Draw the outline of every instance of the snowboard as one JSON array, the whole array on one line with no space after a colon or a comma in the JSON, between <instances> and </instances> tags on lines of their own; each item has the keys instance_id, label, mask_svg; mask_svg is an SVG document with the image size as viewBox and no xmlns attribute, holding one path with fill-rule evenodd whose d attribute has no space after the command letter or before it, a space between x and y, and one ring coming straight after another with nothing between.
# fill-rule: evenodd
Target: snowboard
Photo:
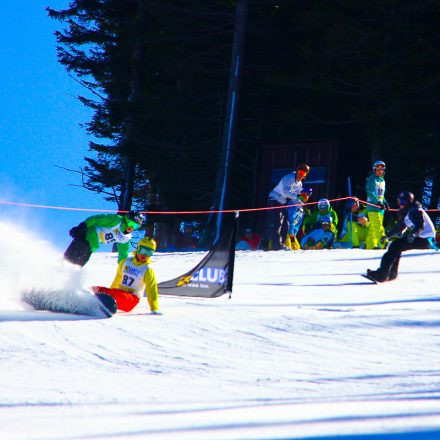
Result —
<instances>
[{"instance_id":1,"label":"snowboard","mask_svg":"<svg viewBox=\"0 0 440 440\"><path fill-rule=\"evenodd\" d=\"M117 304L114 298L108 294L100 292L95 294L95 295L99 300L105 308L111 315L112 316L116 313L117 309Z\"/></svg>"},{"instance_id":2,"label":"snowboard","mask_svg":"<svg viewBox=\"0 0 440 440\"><path fill-rule=\"evenodd\" d=\"M90 316L98 318L107 318L112 317L115 312L115 302L113 298L108 295L103 296L99 296L86 289L54 289L31 289L21 292L21 297L24 302L31 306L34 310L38 310L59 313L65 313L69 314Z\"/></svg>"},{"instance_id":3,"label":"snowboard","mask_svg":"<svg viewBox=\"0 0 440 440\"><path fill-rule=\"evenodd\" d=\"M379 284L379 282L373 278L371 277L367 274L361 274L361 276L362 276L375 284Z\"/></svg>"}]
</instances>

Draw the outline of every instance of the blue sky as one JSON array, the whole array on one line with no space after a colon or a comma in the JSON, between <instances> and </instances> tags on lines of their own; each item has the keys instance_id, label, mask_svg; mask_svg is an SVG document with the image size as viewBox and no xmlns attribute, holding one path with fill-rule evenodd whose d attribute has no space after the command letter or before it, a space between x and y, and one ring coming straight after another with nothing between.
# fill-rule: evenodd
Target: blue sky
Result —
<instances>
[{"instance_id":1,"label":"blue sky","mask_svg":"<svg viewBox=\"0 0 440 440\"><path fill-rule=\"evenodd\" d=\"M3 34L0 40L0 94L1 98L0 115L0 183L1 187L0 200L24 203L82 208L116 210L116 205L104 201L102 197L74 185L82 185L79 174L66 171L56 166L77 170L85 165L84 156L89 156L88 145L89 138L79 124L89 121L92 113L75 98L79 94L87 95L87 91L72 79L62 65L57 62L56 55L54 30L60 28L60 23L48 18L44 7L50 6L56 9L62 9L68 6L68 1L32 0L23 8L16 2L3 3L0 24ZM25 221L26 226L53 243L58 249L63 250L71 240L67 230L94 212L59 211L34 208L22 208L0 205L0 215L4 218L12 218Z\"/></svg>"}]
</instances>

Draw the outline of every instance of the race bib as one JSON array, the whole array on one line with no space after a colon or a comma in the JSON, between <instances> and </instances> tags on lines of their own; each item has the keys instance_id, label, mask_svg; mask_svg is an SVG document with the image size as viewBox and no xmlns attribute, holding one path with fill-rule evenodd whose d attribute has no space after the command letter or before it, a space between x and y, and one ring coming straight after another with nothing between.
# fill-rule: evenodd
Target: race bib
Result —
<instances>
[{"instance_id":1,"label":"race bib","mask_svg":"<svg viewBox=\"0 0 440 440\"><path fill-rule=\"evenodd\" d=\"M120 224L113 227L106 227L108 228L103 227L97 228L97 232L100 242L104 244L117 243L127 243L131 238L131 234L123 234L120 230Z\"/></svg>"}]
</instances>

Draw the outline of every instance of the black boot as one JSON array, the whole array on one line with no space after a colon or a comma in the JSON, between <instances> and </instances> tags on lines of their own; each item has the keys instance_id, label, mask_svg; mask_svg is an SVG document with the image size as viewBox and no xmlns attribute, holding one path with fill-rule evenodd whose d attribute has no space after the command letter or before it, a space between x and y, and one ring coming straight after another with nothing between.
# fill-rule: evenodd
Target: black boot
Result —
<instances>
[{"instance_id":1,"label":"black boot","mask_svg":"<svg viewBox=\"0 0 440 440\"><path fill-rule=\"evenodd\" d=\"M380 283L387 281L387 276L382 272L379 269L375 271L373 270L367 269L367 276L377 282Z\"/></svg>"}]
</instances>

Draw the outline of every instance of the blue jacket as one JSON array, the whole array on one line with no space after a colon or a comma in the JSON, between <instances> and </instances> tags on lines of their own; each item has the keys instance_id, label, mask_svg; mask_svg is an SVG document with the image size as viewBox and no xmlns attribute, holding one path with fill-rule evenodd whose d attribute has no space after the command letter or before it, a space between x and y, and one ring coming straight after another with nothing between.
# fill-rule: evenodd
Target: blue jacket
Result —
<instances>
[{"instance_id":1,"label":"blue jacket","mask_svg":"<svg viewBox=\"0 0 440 440\"><path fill-rule=\"evenodd\" d=\"M311 244L315 245L319 242L323 243L325 248L329 248L332 246L335 239L335 234L331 231L326 231L322 228L314 230L308 234L304 236L301 242L301 249L310 241L314 242Z\"/></svg>"}]
</instances>

